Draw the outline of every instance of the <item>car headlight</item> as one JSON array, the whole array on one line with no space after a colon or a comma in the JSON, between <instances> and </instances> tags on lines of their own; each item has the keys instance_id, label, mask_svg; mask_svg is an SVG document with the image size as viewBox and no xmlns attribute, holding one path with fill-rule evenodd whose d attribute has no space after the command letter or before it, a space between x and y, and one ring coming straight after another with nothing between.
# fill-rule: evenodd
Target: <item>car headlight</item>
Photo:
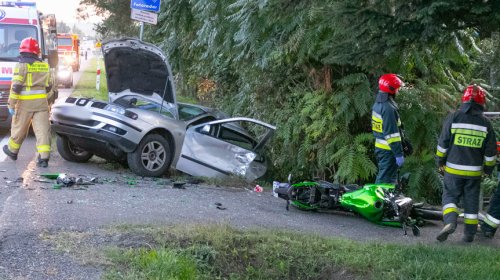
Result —
<instances>
[{"instance_id":1,"label":"car headlight","mask_svg":"<svg viewBox=\"0 0 500 280\"><path fill-rule=\"evenodd\" d=\"M57 77L64 78L65 78L69 76L70 75L70 71L66 70L59 70L57 74L59 76Z\"/></svg>"},{"instance_id":2,"label":"car headlight","mask_svg":"<svg viewBox=\"0 0 500 280\"><path fill-rule=\"evenodd\" d=\"M123 108L122 107L110 104L109 104L103 109L105 110L113 112L120 114L125 115L125 111L127 111Z\"/></svg>"},{"instance_id":3,"label":"car headlight","mask_svg":"<svg viewBox=\"0 0 500 280\"><path fill-rule=\"evenodd\" d=\"M109 111L117 113L125 116L132 119L136 120L138 119L138 115L119 106L111 104L107 104L103 109Z\"/></svg>"},{"instance_id":4,"label":"car headlight","mask_svg":"<svg viewBox=\"0 0 500 280\"><path fill-rule=\"evenodd\" d=\"M76 61L75 60L74 58L70 56L67 56L64 58L65 60L68 64L71 64Z\"/></svg>"}]
</instances>

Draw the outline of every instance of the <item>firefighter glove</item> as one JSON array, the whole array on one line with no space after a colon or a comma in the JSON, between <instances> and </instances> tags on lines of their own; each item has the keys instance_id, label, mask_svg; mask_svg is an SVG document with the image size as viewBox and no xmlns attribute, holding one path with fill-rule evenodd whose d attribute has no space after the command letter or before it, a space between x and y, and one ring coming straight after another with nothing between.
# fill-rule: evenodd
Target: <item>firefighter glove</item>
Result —
<instances>
[{"instance_id":1,"label":"firefighter glove","mask_svg":"<svg viewBox=\"0 0 500 280\"><path fill-rule=\"evenodd\" d=\"M438 170L438 171L440 174L444 174L445 166L443 165L439 165Z\"/></svg>"},{"instance_id":2,"label":"firefighter glove","mask_svg":"<svg viewBox=\"0 0 500 280\"><path fill-rule=\"evenodd\" d=\"M397 167L401 167L404 163L404 157L402 156L398 157L396 157L396 164L399 166Z\"/></svg>"},{"instance_id":3,"label":"firefighter glove","mask_svg":"<svg viewBox=\"0 0 500 280\"><path fill-rule=\"evenodd\" d=\"M14 84L12 87L12 91L16 92L14 93L20 94L22 90L22 88L23 86L18 84Z\"/></svg>"},{"instance_id":4,"label":"firefighter glove","mask_svg":"<svg viewBox=\"0 0 500 280\"><path fill-rule=\"evenodd\" d=\"M15 114L15 109L9 108L8 107L9 114L12 116Z\"/></svg>"}]
</instances>

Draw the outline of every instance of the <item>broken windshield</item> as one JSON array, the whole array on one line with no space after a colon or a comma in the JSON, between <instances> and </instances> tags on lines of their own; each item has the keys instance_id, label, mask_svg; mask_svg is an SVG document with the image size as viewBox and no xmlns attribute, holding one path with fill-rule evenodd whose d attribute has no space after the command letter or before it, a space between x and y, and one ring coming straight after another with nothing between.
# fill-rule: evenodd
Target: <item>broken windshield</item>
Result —
<instances>
[{"instance_id":1,"label":"broken windshield","mask_svg":"<svg viewBox=\"0 0 500 280\"><path fill-rule=\"evenodd\" d=\"M22 40L29 37L37 38L37 31L34 26L22 25L14 25L10 24L8 25L2 24L4 25L0 25L0 60L15 60L19 55L19 47Z\"/></svg>"}]
</instances>

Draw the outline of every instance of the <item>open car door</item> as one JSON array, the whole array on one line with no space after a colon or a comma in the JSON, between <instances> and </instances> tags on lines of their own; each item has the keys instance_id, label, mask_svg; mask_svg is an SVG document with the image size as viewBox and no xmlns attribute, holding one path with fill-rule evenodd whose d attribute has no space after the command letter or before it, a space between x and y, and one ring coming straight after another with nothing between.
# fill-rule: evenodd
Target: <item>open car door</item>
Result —
<instances>
[{"instance_id":1,"label":"open car door","mask_svg":"<svg viewBox=\"0 0 500 280\"><path fill-rule=\"evenodd\" d=\"M207 177L223 177L232 175L241 176L250 181L254 180L264 175L267 169L267 162L264 156L261 154L264 146L271 137L276 127L260 121L248 118L231 118L229 119L219 120L193 126L187 129L184 140L180 156L175 169L194 176Z\"/></svg>"}]
</instances>

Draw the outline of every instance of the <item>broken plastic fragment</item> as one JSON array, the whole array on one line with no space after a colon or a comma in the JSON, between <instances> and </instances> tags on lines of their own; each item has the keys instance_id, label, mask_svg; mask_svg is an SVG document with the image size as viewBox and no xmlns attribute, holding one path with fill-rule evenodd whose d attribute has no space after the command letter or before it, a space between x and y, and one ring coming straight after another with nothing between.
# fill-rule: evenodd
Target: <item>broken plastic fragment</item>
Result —
<instances>
[{"instance_id":1,"label":"broken plastic fragment","mask_svg":"<svg viewBox=\"0 0 500 280\"><path fill-rule=\"evenodd\" d=\"M173 188L181 189L185 189L184 184L185 186L185 182L174 182L173 184Z\"/></svg>"},{"instance_id":2,"label":"broken plastic fragment","mask_svg":"<svg viewBox=\"0 0 500 280\"><path fill-rule=\"evenodd\" d=\"M42 176L49 179L57 179L57 177L61 174L59 173L43 173L39 176Z\"/></svg>"}]
</instances>

